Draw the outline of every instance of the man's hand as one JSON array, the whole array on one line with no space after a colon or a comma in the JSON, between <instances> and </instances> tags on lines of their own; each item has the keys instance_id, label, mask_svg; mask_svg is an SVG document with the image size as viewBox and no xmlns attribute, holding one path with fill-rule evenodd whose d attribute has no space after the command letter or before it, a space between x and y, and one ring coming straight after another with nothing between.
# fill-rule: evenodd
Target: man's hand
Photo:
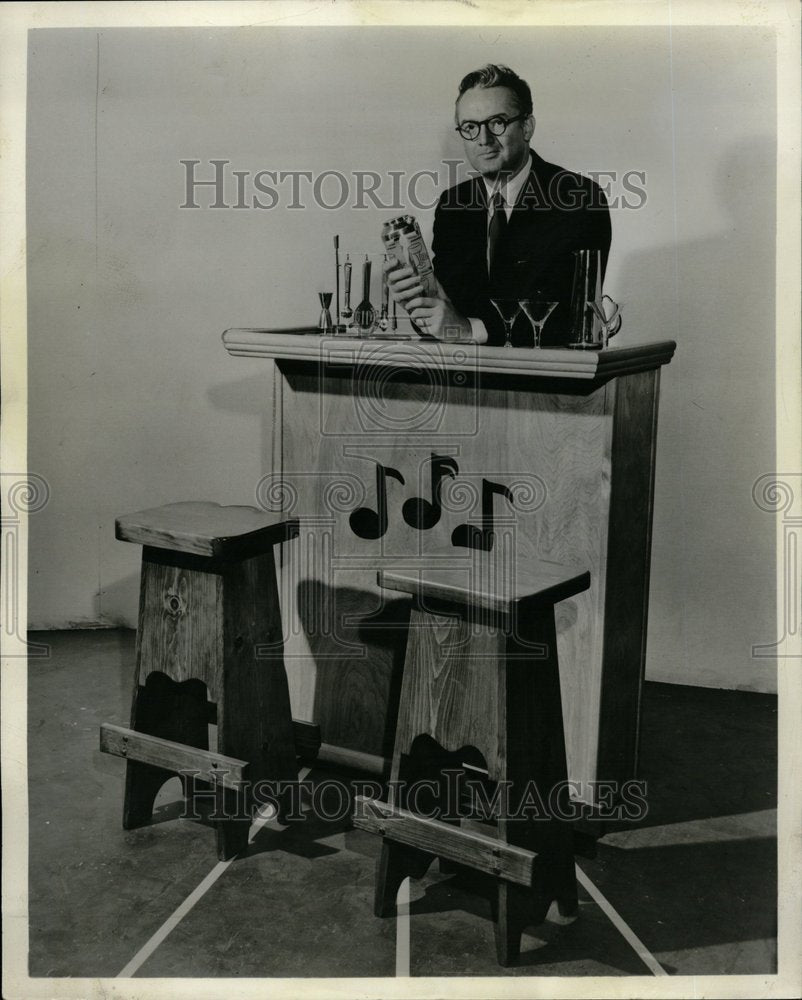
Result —
<instances>
[{"instance_id":1,"label":"man's hand","mask_svg":"<svg viewBox=\"0 0 802 1000\"><path fill-rule=\"evenodd\" d=\"M414 322L424 332L440 340L457 342L472 340L472 330L470 322L458 312L448 298L439 282L435 279L438 293L436 297L426 296L420 280L411 268L398 266L392 263L385 267L389 287L396 300L402 304Z\"/></svg>"}]
</instances>

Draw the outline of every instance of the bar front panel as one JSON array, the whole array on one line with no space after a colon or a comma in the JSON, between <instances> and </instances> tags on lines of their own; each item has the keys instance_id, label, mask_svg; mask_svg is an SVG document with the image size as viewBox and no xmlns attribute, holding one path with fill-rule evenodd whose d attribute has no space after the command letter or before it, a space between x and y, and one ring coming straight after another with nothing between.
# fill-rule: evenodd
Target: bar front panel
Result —
<instances>
[{"instance_id":1,"label":"bar front panel","mask_svg":"<svg viewBox=\"0 0 802 1000\"><path fill-rule=\"evenodd\" d=\"M546 559L587 567L593 576L591 590L557 606L557 623L570 779L583 783L581 798L590 799L597 772L606 573L616 379L589 391L586 387L570 393L481 387L481 379L452 377L427 369L310 366L279 362L273 479L264 493L306 519L306 527L283 570L286 653L294 716L318 722L324 743L383 757L391 754L408 615L406 598L382 593L375 584L377 568L447 560L470 571L471 544L483 544L481 533L493 516L494 542L513 560ZM635 714L641 662L626 665L635 689L620 692L616 704Z\"/></svg>"}]
</instances>

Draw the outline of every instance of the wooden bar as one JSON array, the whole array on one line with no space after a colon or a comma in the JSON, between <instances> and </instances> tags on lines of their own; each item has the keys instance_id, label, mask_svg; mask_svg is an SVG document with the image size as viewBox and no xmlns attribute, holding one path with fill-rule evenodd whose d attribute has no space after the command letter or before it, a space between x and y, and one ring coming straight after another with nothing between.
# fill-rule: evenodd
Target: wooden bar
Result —
<instances>
[{"instance_id":1,"label":"wooden bar","mask_svg":"<svg viewBox=\"0 0 802 1000\"><path fill-rule=\"evenodd\" d=\"M653 493L660 367L670 361L676 346L671 341L595 351L508 349L436 342L364 341L296 332L231 329L222 337L229 353L261 365L272 380L272 449L259 495L267 510L301 519L300 536L281 572L282 610L286 630L285 657L294 717L319 723L323 745L374 758L390 758L411 596L380 591L376 574L391 567L411 576L434 560L476 590L470 539L516 554L519 570L545 562L590 570L591 588L555 605L569 780L577 783L577 800L594 806L597 781L622 783L636 777L641 684L644 676ZM494 531L485 531L485 502L489 501Z\"/></svg>"},{"instance_id":2,"label":"wooden bar","mask_svg":"<svg viewBox=\"0 0 802 1000\"><path fill-rule=\"evenodd\" d=\"M374 799L356 795L353 821L355 826L368 832L380 834L389 839L526 887L531 887L537 854L526 849L503 843L491 837L437 820L429 819Z\"/></svg>"},{"instance_id":3,"label":"wooden bar","mask_svg":"<svg viewBox=\"0 0 802 1000\"><path fill-rule=\"evenodd\" d=\"M176 772L191 771L198 772L197 777L201 780L213 782L238 791L247 777L248 762L214 752L196 748L126 728L104 723L100 728L100 751Z\"/></svg>"}]
</instances>

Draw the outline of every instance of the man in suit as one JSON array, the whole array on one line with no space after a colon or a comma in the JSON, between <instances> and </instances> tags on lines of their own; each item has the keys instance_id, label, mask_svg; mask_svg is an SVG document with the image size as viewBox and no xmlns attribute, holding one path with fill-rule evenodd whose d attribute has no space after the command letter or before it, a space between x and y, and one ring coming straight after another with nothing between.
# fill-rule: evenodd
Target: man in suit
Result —
<instances>
[{"instance_id":1,"label":"man in suit","mask_svg":"<svg viewBox=\"0 0 802 1000\"><path fill-rule=\"evenodd\" d=\"M427 297L411 269L398 267L388 272L390 288L422 332L441 340L470 341L493 345L504 344L504 326L491 298L538 298L559 303L543 329L542 346L564 346L570 339L569 308L573 279L574 249L600 249L603 273L609 251L611 235L609 210L602 190L593 181L543 160L529 145L535 128L530 87L508 67L490 64L467 75L460 84L455 116L468 160L476 175L442 193L436 210L433 236L434 270L439 284L437 297ZM534 334L526 317L520 315L513 328L512 343L516 346L532 346Z\"/></svg>"}]
</instances>

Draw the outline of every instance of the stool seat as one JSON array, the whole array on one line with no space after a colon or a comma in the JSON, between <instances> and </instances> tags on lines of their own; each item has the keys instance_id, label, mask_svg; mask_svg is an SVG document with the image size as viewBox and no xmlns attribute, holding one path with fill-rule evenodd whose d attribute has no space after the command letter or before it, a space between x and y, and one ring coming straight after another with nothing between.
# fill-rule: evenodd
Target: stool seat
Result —
<instances>
[{"instance_id":1,"label":"stool seat","mask_svg":"<svg viewBox=\"0 0 802 1000\"><path fill-rule=\"evenodd\" d=\"M476 553L477 558L458 567L428 566L424 569L390 570L379 570L377 574L378 585L385 589L408 593L420 599L439 600L447 603L473 607L501 613L509 613L517 606L532 603L554 604L590 588L590 572L546 561L516 565L510 561L506 564L499 558Z\"/></svg>"},{"instance_id":2,"label":"stool seat","mask_svg":"<svg viewBox=\"0 0 802 1000\"><path fill-rule=\"evenodd\" d=\"M262 511L250 506L224 506L211 502L188 501L173 503L121 516L115 522L117 539L158 548L221 559L240 557L246 551L259 552L298 535L299 519L288 518L283 514Z\"/></svg>"}]
</instances>

